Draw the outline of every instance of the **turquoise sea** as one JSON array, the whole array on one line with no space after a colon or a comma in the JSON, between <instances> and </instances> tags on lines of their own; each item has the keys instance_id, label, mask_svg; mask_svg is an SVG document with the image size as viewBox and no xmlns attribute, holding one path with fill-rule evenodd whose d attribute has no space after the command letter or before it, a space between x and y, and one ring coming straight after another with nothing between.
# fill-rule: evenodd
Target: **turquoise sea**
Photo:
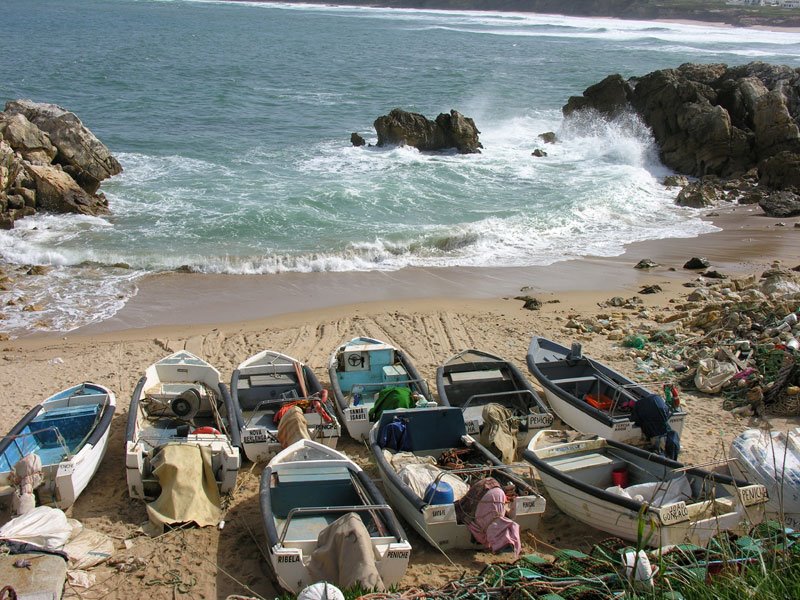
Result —
<instances>
[{"instance_id":1,"label":"turquoise sea","mask_svg":"<svg viewBox=\"0 0 800 600\"><path fill-rule=\"evenodd\" d=\"M41 215L17 222L15 230L0 232L0 254L7 263L52 265L46 276L22 278L20 286L3 294L2 303L21 297L44 308L43 312L23 313L22 302L2 308L1 330L16 336L39 330L66 331L114 315L135 292L141 276L186 266L197 272L263 276L286 271L396 270L408 266L501 266L542 265L578 256L620 254L626 242L668 237L691 237L712 229L694 211L674 207L674 192L659 183L669 171L660 164L649 131L632 117L614 123L563 121L560 110L566 100L612 72L632 76L689 62L743 63L758 60L800 66L799 34L706 26L502 13L465 13L191 0L4 0L4 33L0 38L0 101L21 98L56 103L76 113L122 162L125 173L102 184L114 214L104 218ZM430 116L455 109L475 119L485 148L481 155L422 154L411 148L353 148L348 141L352 131L375 143L373 120L396 106ZM560 142L546 147L536 136L554 130ZM548 157L531 157L535 148L545 149Z\"/></svg>"}]
</instances>

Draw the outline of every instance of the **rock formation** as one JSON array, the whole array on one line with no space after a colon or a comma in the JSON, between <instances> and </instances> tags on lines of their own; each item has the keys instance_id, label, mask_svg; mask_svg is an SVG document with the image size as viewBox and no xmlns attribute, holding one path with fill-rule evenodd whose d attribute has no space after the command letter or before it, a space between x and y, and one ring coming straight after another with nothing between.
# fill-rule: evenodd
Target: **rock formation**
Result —
<instances>
[{"instance_id":1,"label":"rock formation","mask_svg":"<svg viewBox=\"0 0 800 600\"><path fill-rule=\"evenodd\" d=\"M95 215L108 213L107 199L98 192L101 181L121 172L122 168L106 147L83 125L76 115L56 105L17 100L6 103L5 111L0 113L0 228L12 228L16 219L35 214L37 210Z\"/></svg>"},{"instance_id":2,"label":"rock formation","mask_svg":"<svg viewBox=\"0 0 800 600\"><path fill-rule=\"evenodd\" d=\"M479 153L482 147L478 136L479 132L473 120L452 109L449 114L441 113L433 122L420 114L407 112L400 109L394 109L387 115L382 116L375 120L374 124L378 137L377 146L394 145L410 145L422 151L434 151L455 148L460 153Z\"/></svg>"},{"instance_id":3,"label":"rock formation","mask_svg":"<svg viewBox=\"0 0 800 600\"><path fill-rule=\"evenodd\" d=\"M797 202L800 191L800 68L755 62L730 68L723 64L685 64L675 69L661 70L626 80L621 75L612 75L585 90L582 96L570 98L562 110L566 117L577 111L590 109L609 119L627 110L635 111L652 131L659 148L662 161L677 172L703 178L703 182L682 195L680 202L685 205L702 206L715 196L751 203L760 202L776 189L786 191L780 197L782 205ZM710 193L709 185L719 187L718 194ZM730 185L730 179L742 178L738 185ZM758 186L751 178L757 172Z\"/></svg>"}]
</instances>

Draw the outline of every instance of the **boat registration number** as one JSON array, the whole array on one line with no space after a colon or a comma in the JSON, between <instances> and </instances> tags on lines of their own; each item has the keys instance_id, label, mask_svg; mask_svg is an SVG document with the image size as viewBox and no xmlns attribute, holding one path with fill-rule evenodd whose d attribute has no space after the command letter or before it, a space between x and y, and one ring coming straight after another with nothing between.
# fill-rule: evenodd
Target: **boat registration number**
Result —
<instances>
[{"instance_id":1,"label":"boat registration number","mask_svg":"<svg viewBox=\"0 0 800 600\"><path fill-rule=\"evenodd\" d=\"M528 414L527 419L527 425L528 429L538 429L548 427L552 424L553 420L553 416L549 414L545 413L543 414Z\"/></svg>"},{"instance_id":2,"label":"boat registration number","mask_svg":"<svg viewBox=\"0 0 800 600\"><path fill-rule=\"evenodd\" d=\"M744 506L748 506L764 502L769 498L765 487L760 485L752 485L747 487L741 488L739 490L741 501Z\"/></svg>"},{"instance_id":3,"label":"boat registration number","mask_svg":"<svg viewBox=\"0 0 800 600\"><path fill-rule=\"evenodd\" d=\"M358 407L356 408L351 408L349 413L351 421L364 421L368 420L368 416L367 409L363 407Z\"/></svg>"},{"instance_id":4,"label":"boat registration number","mask_svg":"<svg viewBox=\"0 0 800 600\"><path fill-rule=\"evenodd\" d=\"M72 474L74 470L74 464L71 462L65 462L59 464L57 471L57 476L67 476Z\"/></svg>"},{"instance_id":5,"label":"boat registration number","mask_svg":"<svg viewBox=\"0 0 800 600\"><path fill-rule=\"evenodd\" d=\"M300 562L300 556L297 554L277 554L277 563L289 563Z\"/></svg>"},{"instance_id":6,"label":"boat registration number","mask_svg":"<svg viewBox=\"0 0 800 600\"><path fill-rule=\"evenodd\" d=\"M532 514L541 513L544 509L544 505L543 501L537 502L536 496L526 496L522 497L517 497L515 505L515 511L516 515Z\"/></svg>"},{"instance_id":7,"label":"boat registration number","mask_svg":"<svg viewBox=\"0 0 800 600\"><path fill-rule=\"evenodd\" d=\"M480 432L479 420L470 420L466 422L466 429L468 434L476 434Z\"/></svg>"},{"instance_id":8,"label":"boat registration number","mask_svg":"<svg viewBox=\"0 0 800 600\"><path fill-rule=\"evenodd\" d=\"M251 430L242 438L242 442L246 444L252 444L263 443L267 442L267 437L265 432L261 430Z\"/></svg>"},{"instance_id":9,"label":"boat registration number","mask_svg":"<svg viewBox=\"0 0 800 600\"><path fill-rule=\"evenodd\" d=\"M684 521L689 519L688 509L683 501L677 503L662 507L659 510L659 517L662 524L667 525Z\"/></svg>"}]
</instances>

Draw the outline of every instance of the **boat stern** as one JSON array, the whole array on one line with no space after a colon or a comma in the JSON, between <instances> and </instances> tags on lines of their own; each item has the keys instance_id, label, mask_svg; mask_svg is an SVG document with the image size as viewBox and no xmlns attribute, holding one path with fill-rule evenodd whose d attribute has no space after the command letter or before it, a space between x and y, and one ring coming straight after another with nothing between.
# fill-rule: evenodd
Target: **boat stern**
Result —
<instances>
[{"instance_id":1,"label":"boat stern","mask_svg":"<svg viewBox=\"0 0 800 600\"><path fill-rule=\"evenodd\" d=\"M376 562L376 566L383 582L387 588L398 584L403 577L407 569L410 558L411 550L411 544L407 541L392 541L387 544L383 543L378 543L378 551L380 558Z\"/></svg>"}]
</instances>

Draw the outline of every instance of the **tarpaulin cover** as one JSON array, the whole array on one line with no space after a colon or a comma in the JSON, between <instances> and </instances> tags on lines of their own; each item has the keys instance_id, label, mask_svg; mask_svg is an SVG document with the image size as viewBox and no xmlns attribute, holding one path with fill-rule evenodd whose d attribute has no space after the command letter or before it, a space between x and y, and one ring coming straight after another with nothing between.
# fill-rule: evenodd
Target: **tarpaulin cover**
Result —
<instances>
[{"instance_id":1,"label":"tarpaulin cover","mask_svg":"<svg viewBox=\"0 0 800 600\"><path fill-rule=\"evenodd\" d=\"M499 456L504 464L511 464L516 460L517 440L517 427L511 411L498 403L489 403L483 409L482 416L484 424L480 434L480 443L495 454Z\"/></svg>"},{"instance_id":2,"label":"tarpaulin cover","mask_svg":"<svg viewBox=\"0 0 800 600\"><path fill-rule=\"evenodd\" d=\"M406 387L386 387L379 392L377 401L369 412L369 418L371 421L378 420L383 411L404 408L409 408L413 406L413 402L410 389Z\"/></svg>"},{"instance_id":3,"label":"tarpaulin cover","mask_svg":"<svg viewBox=\"0 0 800 600\"><path fill-rule=\"evenodd\" d=\"M437 466L435 459L429 456L421 457L408 452L399 452L394 454L384 449L384 456L396 471L400 479L410 487L420 498L424 497L427 488L443 470ZM440 480L448 483L452 487L455 499L459 499L465 495L469 489L462 479L456 475L445 472Z\"/></svg>"},{"instance_id":4,"label":"tarpaulin cover","mask_svg":"<svg viewBox=\"0 0 800 600\"><path fill-rule=\"evenodd\" d=\"M299 406L296 405L289 408L280 419L277 436L281 447L285 449L292 444L303 439L311 439L308 430L308 424L303 412Z\"/></svg>"},{"instance_id":5,"label":"tarpaulin cover","mask_svg":"<svg viewBox=\"0 0 800 600\"><path fill-rule=\"evenodd\" d=\"M158 466L153 471L159 481L162 490L160 496L146 506L149 519L155 530L147 533L163 533L164 525L189 522L193 522L200 526L216 526L221 517L220 495L211 465L211 448L192 444L167 444L162 448Z\"/></svg>"},{"instance_id":6,"label":"tarpaulin cover","mask_svg":"<svg viewBox=\"0 0 800 600\"><path fill-rule=\"evenodd\" d=\"M62 510L46 506L39 506L11 520L0 529L0 538L10 539L28 543L51 550L62 550L73 532L73 528Z\"/></svg>"},{"instance_id":7,"label":"tarpaulin cover","mask_svg":"<svg viewBox=\"0 0 800 600\"><path fill-rule=\"evenodd\" d=\"M319 533L316 549L312 552L308 568L313 581L330 581L344 590L359 584L363 589L383 591L385 587L376 565L376 558L369 533L360 517L355 513L347 513L332 523Z\"/></svg>"}]
</instances>

